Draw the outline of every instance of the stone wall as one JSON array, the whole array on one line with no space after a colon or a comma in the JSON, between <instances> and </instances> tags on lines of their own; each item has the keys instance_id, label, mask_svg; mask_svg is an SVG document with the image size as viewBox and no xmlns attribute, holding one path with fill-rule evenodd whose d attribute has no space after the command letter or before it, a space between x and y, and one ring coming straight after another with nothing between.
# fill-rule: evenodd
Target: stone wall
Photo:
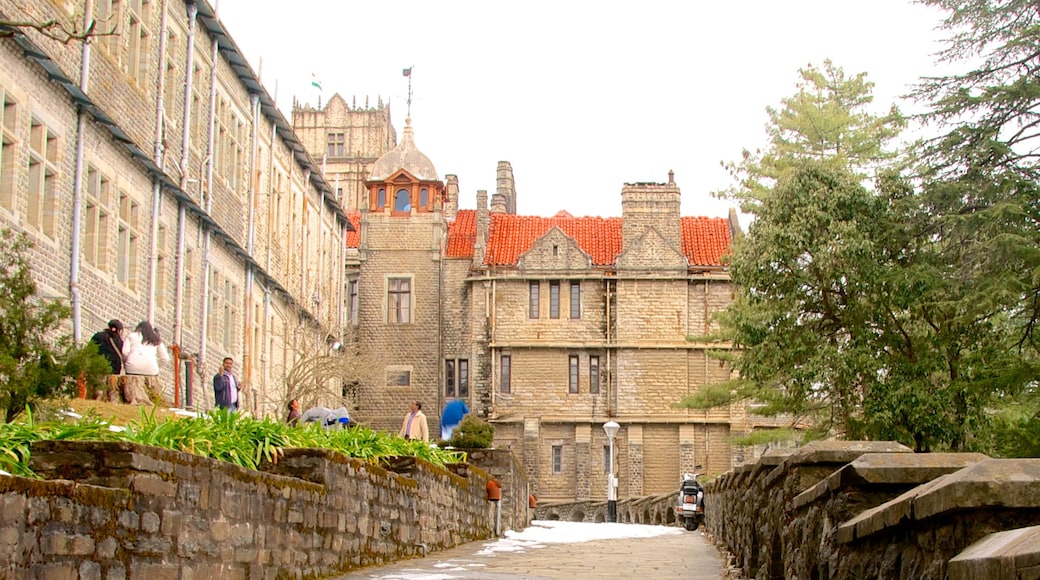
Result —
<instances>
[{"instance_id":1,"label":"stone wall","mask_svg":"<svg viewBox=\"0 0 1040 580\"><path fill-rule=\"evenodd\" d=\"M467 450L467 460L470 464L478 466L499 483L501 492L499 524L499 533L509 530L523 530L533 518L533 511L529 507L528 499L531 492L528 480L522 466L514 455L509 450L491 449Z\"/></svg>"},{"instance_id":2,"label":"stone wall","mask_svg":"<svg viewBox=\"0 0 1040 580\"><path fill-rule=\"evenodd\" d=\"M33 445L32 466L46 481L0 476L0 576L55 578L318 578L336 575L358 567L414 557L493 535L493 509L484 491L489 475L480 468L460 464L449 471L406 457L387 464L395 471L321 450L290 449L275 463L258 472L194 455L125 443L73 442L46 442Z\"/></svg>"},{"instance_id":3,"label":"stone wall","mask_svg":"<svg viewBox=\"0 0 1040 580\"><path fill-rule=\"evenodd\" d=\"M676 485L677 492L617 500L617 522L622 523L651 525L679 525L675 512L678 490ZM556 502L539 505L534 511L533 518L541 520L556 520L580 522L603 523L607 518L607 501Z\"/></svg>"},{"instance_id":4,"label":"stone wall","mask_svg":"<svg viewBox=\"0 0 1040 580\"><path fill-rule=\"evenodd\" d=\"M706 485L706 528L721 549L730 553L734 564L747 577L763 579L784 578L895 578L940 579L948 577L950 560L959 558L961 578L973 577L969 571L997 565L993 555L1017 539L996 537L1000 531L1040 524L1040 459L998 460L979 454L913 454L910 449L892 442L831 442L816 442L798 449L767 453L756 462L727 473ZM984 549L969 547L989 542Z\"/></svg>"}]
</instances>

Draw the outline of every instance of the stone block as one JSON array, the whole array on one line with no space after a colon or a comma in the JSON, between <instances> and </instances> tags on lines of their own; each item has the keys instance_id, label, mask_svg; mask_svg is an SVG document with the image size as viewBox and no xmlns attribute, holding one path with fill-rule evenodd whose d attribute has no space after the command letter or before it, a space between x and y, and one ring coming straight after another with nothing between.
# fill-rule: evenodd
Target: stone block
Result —
<instances>
[{"instance_id":1,"label":"stone block","mask_svg":"<svg viewBox=\"0 0 1040 580\"><path fill-rule=\"evenodd\" d=\"M906 521L914 520L919 521L945 513L994 507L1009 508L1034 508L1040 505L1040 459L986 459L919 486L840 525L836 535L838 543L844 543L868 536Z\"/></svg>"},{"instance_id":2,"label":"stone block","mask_svg":"<svg viewBox=\"0 0 1040 580\"><path fill-rule=\"evenodd\" d=\"M79 580L79 572L75 564L67 563L52 563L41 566L38 578L41 580Z\"/></svg>"},{"instance_id":3,"label":"stone block","mask_svg":"<svg viewBox=\"0 0 1040 580\"><path fill-rule=\"evenodd\" d=\"M986 455L978 453L941 453L917 454L900 452L898 453L871 453L860 456L825 479L794 498L791 508L796 510L841 489L853 486L907 486L925 483L945 474L957 471L968 465L987 459Z\"/></svg>"},{"instance_id":4,"label":"stone block","mask_svg":"<svg viewBox=\"0 0 1040 580\"><path fill-rule=\"evenodd\" d=\"M990 534L971 545L948 562L948 577L952 580L1000 579L1004 578L1033 579L1040 577L1040 525Z\"/></svg>"},{"instance_id":5,"label":"stone block","mask_svg":"<svg viewBox=\"0 0 1040 580\"><path fill-rule=\"evenodd\" d=\"M10 525L24 522L26 515L26 510L27 498L19 493L16 492L4 493L0 501L0 524Z\"/></svg>"},{"instance_id":6,"label":"stone block","mask_svg":"<svg viewBox=\"0 0 1040 580\"><path fill-rule=\"evenodd\" d=\"M130 489L135 492L142 494L165 497L175 497L177 494L177 487L176 483L165 481L156 475L150 474L133 475L130 479Z\"/></svg>"}]
</instances>

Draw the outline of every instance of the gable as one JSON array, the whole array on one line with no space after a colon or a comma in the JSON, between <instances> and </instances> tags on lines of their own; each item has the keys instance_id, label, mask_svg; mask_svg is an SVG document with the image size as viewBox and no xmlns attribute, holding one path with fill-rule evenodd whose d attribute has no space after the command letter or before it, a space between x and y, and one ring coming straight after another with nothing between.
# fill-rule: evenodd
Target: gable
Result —
<instances>
[{"instance_id":1,"label":"gable","mask_svg":"<svg viewBox=\"0 0 1040 580\"><path fill-rule=\"evenodd\" d=\"M631 245L618 256L617 263L617 270L652 272L676 272L684 274L688 270L689 263L681 251L668 242L655 227L650 227L643 234L633 241Z\"/></svg>"},{"instance_id":2,"label":"gable","mask_svg":"<svg viewBox=\"0 0 1040 580\"><path fill-rule=\"evenodd\" d=\"M518 261L518 268L522 273L543 272L562 273L567 272L585 272L591 269L592 263L590 256L581 249L576 240L568 236L557 226L553 226L543 235L535 240L530 249L521 255Z\"/></svg>"}]
</instances>

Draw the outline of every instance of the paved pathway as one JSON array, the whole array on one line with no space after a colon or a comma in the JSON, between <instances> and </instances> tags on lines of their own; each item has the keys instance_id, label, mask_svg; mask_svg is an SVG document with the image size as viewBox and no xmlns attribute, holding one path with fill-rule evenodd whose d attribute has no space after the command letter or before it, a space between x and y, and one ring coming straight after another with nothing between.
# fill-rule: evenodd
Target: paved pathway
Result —
<instances>
[{"instance_id":1,"label":"paved pathway","mask_svg":"<svg viewBox=\"0 0 1040 580\"><path fill-rule=\"evenodd\" d=\"M495 580L602 579L639 578L645 580L674 579L703 580L724 578L724 567L718 552L699 531L691 533L674 527L655 537L627 537L568 543L530 542L519 545L508 540L474 542L416 559L404 561L388 566L366 568L338 578L344 580L380 579L421 580L480 579Z\"/></svg>"}]
</instances>

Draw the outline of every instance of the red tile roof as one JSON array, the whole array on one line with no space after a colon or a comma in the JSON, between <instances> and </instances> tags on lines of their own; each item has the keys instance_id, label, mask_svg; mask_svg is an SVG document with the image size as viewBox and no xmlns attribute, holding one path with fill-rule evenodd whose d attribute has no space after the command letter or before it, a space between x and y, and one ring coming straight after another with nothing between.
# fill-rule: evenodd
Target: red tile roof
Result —
<instances>
[{"instance_id":1,"label":"red tile roof","mask_svg":"<svg viewBox=\"0 0 1040 580\"><path fill-rule=\"evenodd\" d=\"M612 265L622 246L622 220L618 217L611 218L589 217L576 218L570 217L543 217L502 214L492 214L485 263L489 265L515 265L521 255L529 250L534 242L554 226L558 227L568 236L574 239L582 250L590 255L594 265Z\"/></svg>"},{"instance_id":2,"label":"red tile roof","mask_svg":"<svg viewBox=\"0 0 1040 580\"><path fill-rule=\"evenodd\" d=\"M446 251L447 257L460 258L472 258L474 254L474 246L476 239L476 210L458 210L455 221L450 223L448 227L448 238Z\"/></svg>"},{"instance_id":3,"label":"red tile roof","mask_svg":"<svg viewBox=\"0 0 1040 580\"><path fill-rule=\"evenodd\" d=\"M568 236L575 239L580 248L590 256L594 265L601 266L613 265L622 248L622 217L571 217L563 211L552 218L491 213L488 246L484 262L488 265L509 266L516 265L520 256L531 248L534 242L555 225ZM723 255L728 252L731 240L729 222L727 218L681 217L680 222L683 253L693 266L720 266ZM446 254L448 258L473 258L476 238L476 210L459 210L455 220L449 224ZM347 247L359 247L360 232L347 232ZM352 212L347 215L354 227L360 231L360 213Z\"/></svg>"},{"instance_id":4,"label":"red tile roof","mask_svg":"<svg viewBox=\"0 0 1040 580\"><path fill-rule=\"evenodd\" d=\"M360 221L360 212L347 212L346 215L352 226L354 231L348 231L346 234L346 248L359 248L360 244L360 232L361 228Z\"/></svg>"},{"instance_id":5,"label":"red tile roof","mask_svg":"<svg viewBox=\"0 0 1040 580\"><path fill-rule=\"evenodd\" d=\"M692 217L681 217L682 251L691 265L702 266L717 266L722 264L722 257L730 250L731 240L730 221L726 218Z\"/></svg>"}]
</instances>

